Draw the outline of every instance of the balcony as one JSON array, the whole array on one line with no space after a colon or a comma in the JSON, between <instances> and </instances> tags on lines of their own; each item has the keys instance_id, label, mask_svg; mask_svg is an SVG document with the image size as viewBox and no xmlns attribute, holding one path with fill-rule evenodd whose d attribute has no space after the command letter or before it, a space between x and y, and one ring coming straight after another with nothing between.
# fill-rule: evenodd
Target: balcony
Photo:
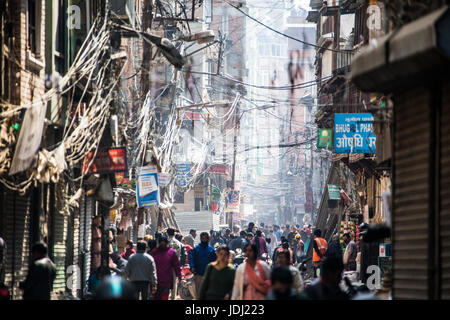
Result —
<instances>
[{"instance_id":1,"label":"balcony","mask_svg":"<svg viewBox=\"0 0 450 320\"><path fill-rule=\"evenodd\" d=\"M350 50L344 50L340 52L336 52L336 68L334 72L335 73L339 73L343 71L345 72L350 70L349 69L352 61L353 54L354 56L354 51Z\"/></svg>"}]
</instances>

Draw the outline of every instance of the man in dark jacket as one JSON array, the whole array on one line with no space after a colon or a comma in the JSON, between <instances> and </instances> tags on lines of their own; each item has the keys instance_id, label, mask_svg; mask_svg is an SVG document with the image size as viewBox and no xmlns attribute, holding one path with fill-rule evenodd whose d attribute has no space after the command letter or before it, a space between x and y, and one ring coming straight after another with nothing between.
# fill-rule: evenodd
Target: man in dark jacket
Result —
<instances>
[{"instance_id":1,"label":"man in dark jacket","mask_svg":"<svg viewBox=\"0 0 450 320\"><path fill-rule=\"evenodd\" d=\"M123 276L125 276L125 269L127 264L127 260L123 259L118 252L113 252L110 256L113 262L116 266L116 267L110 269L113 271L118 275Z\"/></svg>"},{"instance_id":2,"label":"man in dark jacket","mask_svg":"<svg viewBox=\"0 0 450 320\"><path fill-rule=\"evenodd\" d=\"M342 249L339 240L339 236L340 235L336 234L334 236L333 234L332 240L329 245L327 250L325 254L325 257L330 257L334 256L339 258L342 260L343 255L342 254Z\"/></svg>"},{"instance_id":3,"label":"man in dark jacket","mask_svg":"<svg viewBox=\"0 0 450 320\"><path fill-rule=\"evenodd\" d=\"M200 233L201 244L196 245L194 249L190 251L189 256L189 260L190 268L194 275L195 289L196 295L198 295L202 279L208 264L216 260L217 257L214 249L212 246L208 245L209 241L209 235L205 232Z\"/></svg>"},{"instance_id":4,"label":"man in dark jacket","mask_svg":"<svg viewBox=\"0 0 450 320\"><path fill-rule=\"evenodd\" d=\"M56 275L56 268L54 264L47 256L47 246L43 243L35 243L32 248L32 258L33 262L30 266L26 280L20 283L20 287L23 291L23 300L50 300L50 295Z\"/></svg>"},{"instance_id":5,"label":"man in dark jacket","mask_svg":"<svg viewBox=\"0 0 450 320\"><path fill-rule=\"evenodd\" d=\"M246 233L245 231L241 231L239 237L237 237L230 241L229 246L230 250L235 251L239 248L243 250L246 240L245 241Z\"/></svg>"},{"instance_id":6,"label":"man in dark jacket","mask_svg":"<svg viewBox=\"0 0 450 320\"><path fill-rule=\"evenodd\" d=\"M320 279L317 280L305 289L304 292L310 300L349 300L350 297L344 292L342 290L339 285L342 279L342 273L344 268L343 264L342 259L335 257L331 257L329 258L325 258L322 265L322 269Z\"/></svg>"}]
</instances>

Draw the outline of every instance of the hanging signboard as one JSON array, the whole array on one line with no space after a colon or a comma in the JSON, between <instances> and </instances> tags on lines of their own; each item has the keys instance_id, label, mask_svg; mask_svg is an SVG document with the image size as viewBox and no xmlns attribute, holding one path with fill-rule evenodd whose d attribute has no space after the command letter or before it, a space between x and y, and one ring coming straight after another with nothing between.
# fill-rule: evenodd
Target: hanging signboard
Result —
<instances>
[{"instance_id":1,"label":"hanging signboard","mask_svg":"<svg viewBox=\"0 0 450 320\"><path fill-rule=\"evenodd\" d=\"M186 163L188 162L184 163L180 163L176 164L177 183L181 188L186 187L188 182L191 178L190 169L190 163Z\"/></svg>"},{"instance_id":2,"label":"hanging signboard","mask_svg":"<svg viewBox=\"0 0 450 320\"><path fill-rule=\"evenodd\" d=\"M335 114L334 137L334 153L341 153L348 154L352 153L361 154L367 153L371 154L376 153L376 136L373 132L373 124L374 118L372 114L368 113L362 113L340 114Z\"/></svg>"},{"instance_id":3,"label":"hanging signboard","mask_svg":"<svg viewBox=\"0 0 450 320\"><path fill-rule=\"evenodd\" d=\"M24 120L21 125L20 133L11 165L9 175L14 175L15 173L23 171L30 168L39 149L41 143L44 126L44 122L47 109L43 103L39 102L34 104L28 109L25 112Z\"/></svg>"},{"instance_id":4,"label":"hanging signboard","mask_svg":"<svg viewBox=\"0 0 450 320\"><path fill-rule=\"evenodd\" d=\"M106 149L98 150L92 165L87 169L95 153L92 151L87 154L83 162L82 166L82 170L83 174L102 173L106 173L123 172L127 171L126 147L119 147L115 148L110 148Z\"/></svg>"},{"instance_id":5,"label":"hanging signboard","mask_svg":"<svg viewBox=\"0 0 450 320\"><path fill-rule=\"evenodd\" d=\"M329 198L331 200L340 200L341 198L340 189L338 185L328 184L328 188Z\"/></svg>"},{"instance_id":6,"label":"hanging signboard","mask_svg":"<svg viewBox=\"0 0 450 320\"><path fill-rule=\"evenodd\" d=\"M229 191L227 195L227 207L225 211L226 212L235 212L235 213L239 212L240 202L240 191Z\"/></svg>"},{"instance_id":7,"label":"hanging signboard","mask_svg":"<svg viewBox=\"0 0 450 320\"><path fill-rule=\"evenodd\" d=\"M171 177L169 173L158 173L158 184L160 187L164 187L168 185L169 182Z\"/></svg>"},{"instance_id":8,"label":"hanging signboard","mask_svg":"<svg viewBox=\"0 0 450 320\"><path fill-rule=\"evenodd\" d=\"M327 129L319 128L318 131L318 142L317 147L320 148L324 148L331 149L332 147L332 129Z\"/></svg>"},{"instance_id":9,"label":"hanging signboard","mask_svg":"<svg viewBox=\"0 0 450 320\"><path fill-rule=\"evenodd\" d=\"M159 198L158 175L156 166L138 167L138 180L136 193L137 201L138 208L147 207L157 205L159 205L160 200Z\"/></svg>"}]
</instances>

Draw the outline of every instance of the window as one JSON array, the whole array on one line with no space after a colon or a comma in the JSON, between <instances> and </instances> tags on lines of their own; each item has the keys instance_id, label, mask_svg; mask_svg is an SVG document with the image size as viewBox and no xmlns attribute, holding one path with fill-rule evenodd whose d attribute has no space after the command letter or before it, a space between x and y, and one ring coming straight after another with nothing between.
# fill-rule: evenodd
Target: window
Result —
<instances>
[{"instance_id":1,"label":"window","mask_svg":"<svg viewBox=\"0 0 450 320\"><path fill-rule=\"evenodd\" d=\"M276 44L272 44L272 56L277 56L275 57L281 56L281 54L280 45Z\"/></svg>"},{"instance_id":2,"label":"window","mask_svg":"<svg viewBox=\"0 0 450 320\"><path fill-rule=\"evenodd\" d=\"M64 60L65 52L65 23L64 0L59 0L58 12L57 21L56 38L55 47L55 68L58 73L63 74L65 70L65 58Z\"/></svg>"},{"instance_id":3,"label":"window","mask_svg":"<svg viewBox=\"0 0 450 320\"><path fill-rule=\"evenodd\" d=\"M37 5L36 0L28 0L28 46L32 53L37 53L37 40L36 19Z\"/></svg>"}]
</instances>

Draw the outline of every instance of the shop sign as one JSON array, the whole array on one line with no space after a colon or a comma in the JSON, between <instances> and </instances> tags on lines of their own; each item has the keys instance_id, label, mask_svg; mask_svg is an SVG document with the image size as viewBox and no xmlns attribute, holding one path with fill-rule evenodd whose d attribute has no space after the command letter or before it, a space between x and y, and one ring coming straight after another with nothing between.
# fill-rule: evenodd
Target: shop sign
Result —
<instances>
[{"instance_id":1,"label":"shop sign","mask_svg":"<svg viewBox=\"0 0 450 320\"><path fill-rule=\"evenodd\" d=\"M239 212L240 200L240 191L229 191L227 194L227 207L225 211L228 212Z\"/></svg>"},{"instance_id":2,"label":"shop sign","mask_svg":"<svg viewBox=\"0 0 450 320\"><path fill-rule=\"evenodd\" d=\"M158 183L160 187L164 187L167 186L170 180L171 176L169 173L158 173Z\"/></svg>"},{"instance_id":3,"label":"shop sign","mask_svg":"<svg viewBox=\"0 0 450 320\"><path fill-rule=\"evenodd\" d=\"M340 189L338 185L328 184L328 188L329 198L331 200L340 200L341 198Z\"/></svg>"},{"instance_id":4,"label":"shop sign","mask_svg":"<svg viewBox=\"0 0 450 320\"><path fill-rule=\"evenodd\" d=\"M202 119L200 113L196 112L185 112L183 116L183 120L200 120Z\"/></svg>"},{"instance_id":5,"label":"shop sign","mask_svg":"<svg viewBox=\"0 0 450 320\"><path fill-rule=\"evenodd\" d=\"M208 172L211 173L215 173L219 174L228 175L229 173L228 166L226 165L211 165L209 168Z\"/></svg>"},{"instance_id":6,"label":"shop sign","mask_svg":"<svg viewBox=\"0 0 450 320\"><path fill-rule=\"evenodd\" d=\"M372 114L368 113L353 113L349 114L341 113L343 114L336 113L334 120L335 121L334 128L334 153L351 154L349 153L363 154L367 153L371 154L376 153L376 136L373 132L373 124L374 118Z\"/></svg>"},{"instance_id":7,"label":"shop sign","mask_svg":"<svg viewBox=\"0 0 450 320\"><path fill-rule=\"evenodd\" d=\"M160 200L159 198L158 175L156 166L138 167L138 180L136 193L137 201L138 208L147 207L157 205L159 205Z\"/></svg>"},{"instance_id":8,"label":"shop sign","mask_svg":"<svg viewBox=\"0 0 450 320\"><path fill-rule=\"evenodd\" d=\"M320 148L324 148L331 149L332 147L332 129L327 129L319 128L318 131L318 142L317 147Z\"/></svg>"},{"instance_id":9,"label":"shop sign","mask_svg":"<svg viewBox=\"0 0 450 320\"><path fill-rule=\"evenodd\" d=\"M115 148L110 148L106 149L98 150L94 160L88 171L88 167L95 153L92 151L87 154L83 162L82 166L82 170L83 174L102 173L109 173L122 172L127 171L126 147L119 147Z\"/></svg>"}]
</instances>

